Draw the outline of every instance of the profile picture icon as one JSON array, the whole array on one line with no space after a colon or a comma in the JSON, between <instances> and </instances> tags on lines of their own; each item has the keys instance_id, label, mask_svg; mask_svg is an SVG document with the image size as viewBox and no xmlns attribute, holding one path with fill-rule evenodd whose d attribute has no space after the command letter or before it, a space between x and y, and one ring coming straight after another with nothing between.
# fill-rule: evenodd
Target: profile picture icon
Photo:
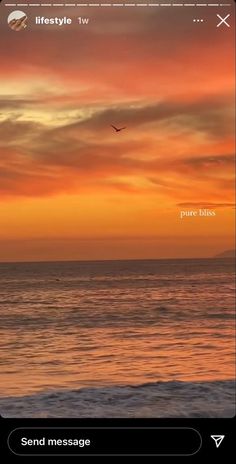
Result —
<instances>
[{"instance_id":1,"label":"profile picture icon","mask_svg":"<svg viewBox=\"0 0 236 464\"><path fill-rule=\"evenodd\" d=\"M11 29L15 31L19 31L24 30L27 26L27 16L24 12L19 10L14 10L16 11L11 12L8 17L8 24Z\"/></svg>"}]
</instances>

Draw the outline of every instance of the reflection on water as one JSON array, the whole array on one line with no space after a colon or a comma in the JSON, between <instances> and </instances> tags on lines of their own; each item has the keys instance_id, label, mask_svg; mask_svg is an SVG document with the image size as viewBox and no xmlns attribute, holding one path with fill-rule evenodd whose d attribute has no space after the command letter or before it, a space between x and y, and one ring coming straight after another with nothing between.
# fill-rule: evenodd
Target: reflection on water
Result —
<instances>
[{"instance_id":1,"label":"reflection on water","mask_svg":"<svg viewBox=\"0 0 236 464\"><path fill-rule=\"evenodd\" d=\"M0 340L2 357L1 362L1 395L19 396L52 389L141 384L148 382L181 380L186 381L198 381L232 379L234 375L233 261L229 259L204 260L170 260L103 262L85 262L0 264L0 309L1 319Z\"/></svg>"}]
</instances>

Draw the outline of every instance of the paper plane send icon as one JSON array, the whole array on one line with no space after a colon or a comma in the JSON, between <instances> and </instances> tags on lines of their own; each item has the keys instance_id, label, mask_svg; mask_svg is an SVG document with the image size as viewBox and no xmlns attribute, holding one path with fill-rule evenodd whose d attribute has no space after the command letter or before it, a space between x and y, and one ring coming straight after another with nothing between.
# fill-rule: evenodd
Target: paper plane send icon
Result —
<instances>
[{"instance_id":1,"label":"paper plane send icon","mask_svg":"<svg viewBox=\"0 0 236 464\"><path fill-rule=\"evenodd\" d=\"M225 437L225 435L211 435L211 437L214 441L217 449L218 447L219 449L219 445L220 446L222 442Z\"/></svg>"}]
</instances>

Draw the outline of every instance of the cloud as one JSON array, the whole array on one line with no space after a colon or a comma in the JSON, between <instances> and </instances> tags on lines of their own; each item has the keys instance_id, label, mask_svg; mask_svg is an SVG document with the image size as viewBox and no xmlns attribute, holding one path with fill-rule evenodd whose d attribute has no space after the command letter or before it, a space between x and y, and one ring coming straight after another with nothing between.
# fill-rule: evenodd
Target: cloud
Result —
<instances>
[{"instance_id":1,"label":"cloud","mask_svg":"<svg viewBox=\"0 0 236 464\"><path fill-rule=\"evenodd\" d=\"M142 125L153 124L164 121L168 121L171 125L175 124L180 127L186 130L193 130L210 134L215 137L217 137L234 133L234 122L232 109L233 107L232 97L228 95L212 96L207 99L201 100L184 102L180 101L162 101L152 104L126 102L124 105L111 106L101 110L97 109L89 118L76 122L69 126L64 128L64 130L83 128L90 130L101 130L108 127L113 122L124 122L130 129L138 127Z\"/></svg>"},{"instance_id":2,"label":"cloud","mask_svg":"<svg viewBox=\"0 0 236 464\"><path fill-rule=\"evenodd\" d=\"M189 17L189 9L159 8L113 9L106 12L102 9L90 9L91 21L89 26L82 30L76 23L68 30L54 31L50 28L31 25L30 34L14 36L6 24L1 30L2 41L9 45L1 50L1 79L16 79L23 82L40 83L47 75L52 89L59 83L71 91L88 90L87 99L92 88L93 99L98 88L113 100L122 95L137 97L150 95L156 97L182 93L187 99L188 93L205 94L217 92L219 88L230 90L234 86L233 43L233 28L221 35L216 28L203 28L200 35L196 33L196 29ZM53 14L63 15L63 9L54 9ZM210 8L203 14L212 19L212 12ZM49 10L42 7L41 14L46 16ZM212 49L212 42L217 53L217 58ZM69 14L73 15L73 8Z\"/></svg>"},{"instance_id":3,"label":"cloud","mask_svg":"<svg viewBox=\"0 0 236 464\"><path fill-rule=\"evenodd\" d=\"M189 173L195 173L196 177L211 177L218 174L221 177L227 170L233 177L234 163L234 154L226 154L212 155L206 154L205 156L193 157L185 158L187 159L172 161L178 165L180 171L186 174Z\"/></svg>"},{"instance_id":4,"label":"cloud","mask_svg":"<svg viewBox=\"0 0 236 464\"><path fill-rule=\"evenodd\" d=\"M222 97L213 97L206 100L188 102L166 101L149 104L131 102L126 105L122 104L105 108L97 106L81 110L81 116L75 121L51 127L46 124L22 119L27 116L27 109L21 115L9 117L0 123L0 192L4 195L48 195L63 192L78 192L84 189L104 188L128 189L136 191L146 189L162 191L167 195L172 196L185 188L188 181L199 182L210 182L214 191L218 182L224 182L231 176L234 160L231 154L210 154L206 152L197 156L186 153L185 147L181 153L181 147L186 138L186 133L190 138L186 147L191 150L191 138L202 134L205 140L209 139L210 147L213 134L220 132L220 139L231 136L231 128L228 120L232 115ZM115 134L109 124L125 124L128 128L120 134ZM176 153L176 138L180 138L180 151ZM209 128L208 122L209 114L215 114ZM165 141L166 133L170 140ZM201 119L201 129L198 127Z\"/></svg>"},{"instance_id":5,"label":"cloud","mask_svg":"<svg viewBox=\"0 0 236 464\"><path fill-rule=\"evenodd\" d=\"M207 208L211 209L226 208L235 208L235 204L233 203L209 203L202 201L204 202L192 202L178 203L177 206L184 208Z\"/></svg>"},{"instance_id":6,"label":"cloud","mask_svg":"<svg viewBox=\"0 0 236 464\"><path fill-rule=\"evenodd\" d=\"M25 142L25 150L26 152L30 150L30 144L27 150L27 145L28 141L32 141L37 134L42 135L45 128L40 124L36 123L32 121L19 120L20 114L19 116L9 118L4 120L0 122L0 149L1 147L5 148L9 145L18 148Z\"/></svg>"},{"instance_id":7,"label":"cloud","mask_svg":"<svg viewBox=\"0 0 236 464\"><path fill-rule=\"evenodd\" d=\"M11 95L7 96L7 94L4 98L4 96L0 96L0 110L11 109L18 110L24 108L28 106L34 106L42 103L42 99L30 98L24 97L26 98L22 98L17 95Z\"/></svg>"},{"instance_id":8,"label":"cloud","mask_svg":"<svg viewBox=\"0 0 236 464\"><path fill-rule=\"evenodd\" d=\"M61 192L79 192L84 189L128 189L141 192L145 190L163 192L178 201L188 194L188 184L195 188L193 195L208 189L213 193L231 191L232 158L230 141L234 136L232 85L232 48L229 44L231 31L223 35L214 30L203 28L200 37L189 18L188 8L179 12L164 8L152 9L138 8L131 11L116 11L110 8L109 21L102 10L91 10L91 26L83 30L75 25L66 31L52 33L52 29L31 26L29 41L22 33L16 38L5 24L2 33L9 46L2 49L0 88L4 89L0 98L1 121L0 126L0 195L55 195ZM127 130L115 135L110 127L112 123L126 125ZM55 9L54 14L63 14L63 10ZM217 57L212 51L212 42L217 52ZM49 10L42 8L42 16Z\"/></svg>"}]
</instances>

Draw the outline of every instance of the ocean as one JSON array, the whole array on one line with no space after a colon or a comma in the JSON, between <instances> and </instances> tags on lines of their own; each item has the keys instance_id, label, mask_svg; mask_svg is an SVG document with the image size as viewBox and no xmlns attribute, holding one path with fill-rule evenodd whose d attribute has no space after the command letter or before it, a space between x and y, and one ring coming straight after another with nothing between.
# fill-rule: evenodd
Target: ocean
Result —
<instances>
[{"instance_id":1,"label":"ocean","mask_svg":"<svg viewBox=\"0 0 236 464\"><path fill-rule=\"evenodd\" d=\"M5 417L160 417L232 417L235 413L234 277L233 260L229 259L196 259L68 262L10 263L0 263L0 343L1 347L0 406L1 415Z\"/></svg>"}]
</instances>

